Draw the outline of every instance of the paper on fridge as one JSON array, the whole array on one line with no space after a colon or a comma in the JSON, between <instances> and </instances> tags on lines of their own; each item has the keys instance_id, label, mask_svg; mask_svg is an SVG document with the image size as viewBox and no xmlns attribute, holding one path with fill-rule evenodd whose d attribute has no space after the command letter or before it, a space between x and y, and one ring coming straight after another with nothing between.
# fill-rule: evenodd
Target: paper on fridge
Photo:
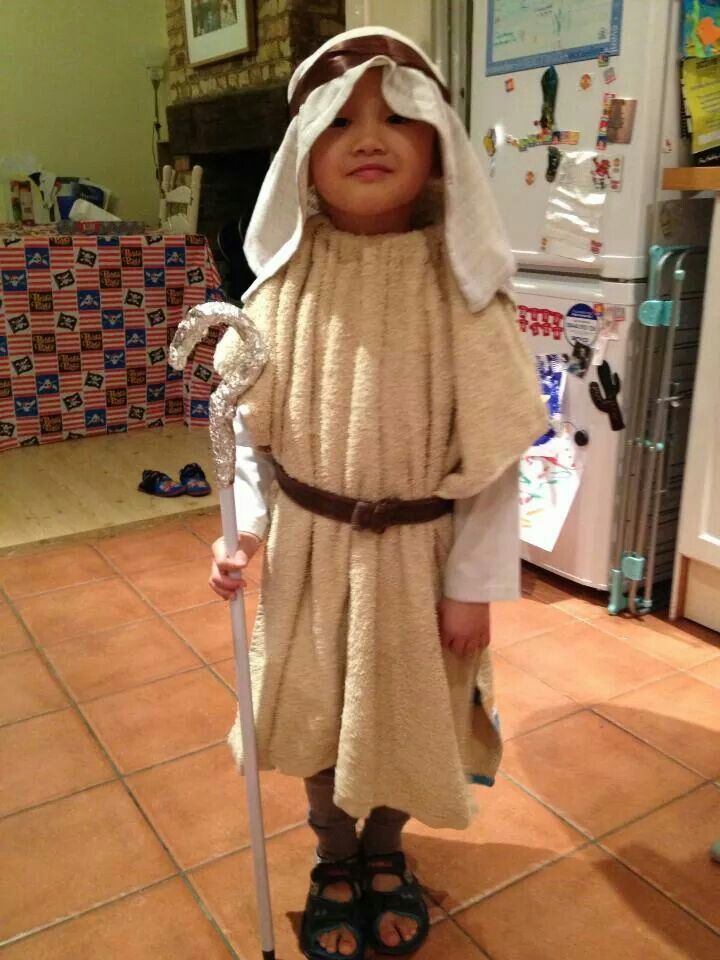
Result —
<instances>
[{"instance_id":1,"label":"paper on fridge","mask_svg":"<svg viewBox=\"0 0 720 960\"><path fill-rule=\"evenodd\" d=\"M545 231L543 241L543 251L557 256L589 263L593 263L602 250L602 232L604 207L607 193L607 183L598 176L598 165L602 160L595 151L571 151L564 153L556 179L550 194L545 216Z\"/></svg>"},{"instance_id":2,"label":"paper on fridge","mask_svg":"<svg viewBox=\"0 0 720 960\"><path fill-rule=\"evenodd\" d=\"M522 459L520 465L520 502L521 538L523 542L549 552L554 549L578 491L582 476L582 463L571 432L565 431L539 447L532 447Z\"/></svg>"}]
</instances>

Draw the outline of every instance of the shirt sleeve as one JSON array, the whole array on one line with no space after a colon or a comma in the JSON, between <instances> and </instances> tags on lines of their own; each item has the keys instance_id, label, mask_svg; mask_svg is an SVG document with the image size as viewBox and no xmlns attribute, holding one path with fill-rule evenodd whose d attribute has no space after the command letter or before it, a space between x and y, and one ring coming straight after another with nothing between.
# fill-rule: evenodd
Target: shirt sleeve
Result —
<instances>
[{"instance_id":1,"label":"shirt sleeve","mask_svg":"<svg viewBox=\"0 0 720 960\"><path fill-rule=\"evenodd\" d=\"M519 469L514 464L491 485L473 498L455 501L454 517L455 539L445 570L445 596L458 601L471 602L485 602L515 600L520 596Z\"/></svg>"},{"instance_id":2,"label":"shirt sleeve","mask_svg":"<svg viewBox=\"0 0 720 960\"><path fill-rule=\"evenodd\" d=\"M236 450L234 493L238 531L244 533L250 533L262 539L265 534L268 523L267 499L273 477L273 469L269 458L253 448L248 429L238 409L233 423L235 436Z\"/></svg>"}]
</instances>

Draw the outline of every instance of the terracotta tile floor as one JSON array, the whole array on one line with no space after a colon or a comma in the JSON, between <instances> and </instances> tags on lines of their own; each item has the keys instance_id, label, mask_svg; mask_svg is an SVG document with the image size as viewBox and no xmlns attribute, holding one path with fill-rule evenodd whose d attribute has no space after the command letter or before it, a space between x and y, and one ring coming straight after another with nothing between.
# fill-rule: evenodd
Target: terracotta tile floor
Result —
<instances>
[{"instance_id":1,"label":"terracotta tile floor","mask_svg":"<svg viewBox=\"0 0 720 960\"><path fill-rule=\"evenodd\" d=\"M234 714L232 645L226 608L206 588L208 544L217 534L216 516L0 559L0 960L75 960L79 958L157 960L259 958L244 789L223 740ZM599 960L610 956L632 960L716 960L720 955L720 867L710 862L707 848L720 834L720 636L687 623L670 624L659 615L638 621L608 618L600 598L536 571L526 571L522 601L498 606L493 613L497 687L506 743L502 772L493 791L475 787L480 814L467 832L435 831L411 822L405 844L431 899L435 927L418 960ZM262 776L279 960L299 960L296 936L313 848L301 783L273 772ZM260 563L251 569L246 618L255 618Z\"/></svg>"}]
</instances>

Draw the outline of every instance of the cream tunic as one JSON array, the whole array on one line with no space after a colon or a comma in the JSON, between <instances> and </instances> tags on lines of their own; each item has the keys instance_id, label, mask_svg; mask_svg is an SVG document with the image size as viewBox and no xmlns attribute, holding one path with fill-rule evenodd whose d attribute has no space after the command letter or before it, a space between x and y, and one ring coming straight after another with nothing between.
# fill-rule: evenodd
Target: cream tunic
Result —
<instances>
[{"instance_id":1,"label":"cream tunic","mask_svg":"<svg viewBox=\"0 0 720 960\"><path fill-rule=\"evenodd\" d=\"M270 348L271 361L241 407L256 446L269 446L289 474L307 483L355 498L472 497L497 479L545 428L546 417L530 359L521 343L509 301L499 297L480 315L470 315L444 259L441 229L363 238L338 232L321 220L308 225L304 243L284 272L266 283L247 306ZM278 492L273 508L263 576L263 592L250 654L260 765L303 777L336 766L336 804L358 818L381 804L401 809L432 826L465 827L472 812L466 785L469 774L491 782L500 759L500 741L495 725L489 653L463 660L441 649L435 609L442 593L442 575L452 541L452 518L391 528L380 536L311 514ZM232 362L233 331L218 348L218 369ZM229 738L240 760L239 724Z\"/></svg>"}]
</instances>

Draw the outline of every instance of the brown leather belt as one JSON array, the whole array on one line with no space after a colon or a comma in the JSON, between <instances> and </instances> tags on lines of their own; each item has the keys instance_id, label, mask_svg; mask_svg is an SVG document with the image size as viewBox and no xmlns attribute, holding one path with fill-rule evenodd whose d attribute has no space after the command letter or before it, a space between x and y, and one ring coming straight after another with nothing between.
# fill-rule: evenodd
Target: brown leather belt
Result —
<instances>
[{"instance_id":1,"label":"brown leather belt","mask_svg":"<svg viewBox=\"0 0 720 960\"><path fill-rule=\"evenodd\" d=\"M277 462L273 460L279 487L292 500L300 506L318 515L351 525L355 530L368 530L381 535L390 526L431 522L452 511L453 501L438 497L412 500L389 498L376 501L365 501L339 495L313 487L289 476Z\"/></svg>"}]
</instances>

